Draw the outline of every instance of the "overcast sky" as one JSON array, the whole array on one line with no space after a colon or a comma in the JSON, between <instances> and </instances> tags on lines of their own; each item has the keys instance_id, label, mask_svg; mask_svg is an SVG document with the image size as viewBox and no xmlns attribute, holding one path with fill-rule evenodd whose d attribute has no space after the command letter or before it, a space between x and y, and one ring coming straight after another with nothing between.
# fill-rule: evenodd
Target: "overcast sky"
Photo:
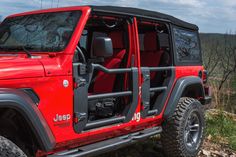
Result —
<instances>
[{"instance_id":1,"label":"overcast sky","mask_svg":"<svg viewBox=\"0 0 236 157\"><path fill-rule=\"evenodd\" d=\"M88 0L42 0L42 7L45 8L57 7L57 3L59 2L59 7L65 6L84 5L107 5L124 6L128 6L147 9L154 10L172 15L177 17L183 20L196 24L200 27L200 32L215 33L223 33L231 31L236 32L236 0ZM41 8L41 0L0 0L0 15L3 18L10 14L39 9Z\"/></svg>"}]
</instances>

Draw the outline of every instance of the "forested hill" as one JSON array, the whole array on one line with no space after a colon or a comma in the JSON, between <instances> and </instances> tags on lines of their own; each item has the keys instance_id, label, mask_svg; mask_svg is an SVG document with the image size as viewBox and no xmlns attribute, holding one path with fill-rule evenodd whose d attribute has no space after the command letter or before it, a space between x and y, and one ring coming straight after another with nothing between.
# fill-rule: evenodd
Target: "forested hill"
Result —
<instances>
[{"instance_id":1,"label":"forested hill","mask_svg":"<svg viewBox=\"0 0 236 157\"><path fill-rule=\"evenodd\" d=\"M230 41L234 40L236 43L236 35L232 35L232 33L228 34L212 33L200 33L200 36L201 42L212 41L216 41L220 42L222 44L221 42L224 42L225 40L226 37L227 39L228 40L232 40Z\"/></svg>"},{"instance_id":2,"label":"forested hill","mask_svg":"<svg viewBox=\"0 0 236 157\"><path fill-rule=\"evenodd\" d=\"M212 39L219 39L224 37L224 34L214 33L200 33L200 38L201 40Z\"/></svg>"}]
</instances>

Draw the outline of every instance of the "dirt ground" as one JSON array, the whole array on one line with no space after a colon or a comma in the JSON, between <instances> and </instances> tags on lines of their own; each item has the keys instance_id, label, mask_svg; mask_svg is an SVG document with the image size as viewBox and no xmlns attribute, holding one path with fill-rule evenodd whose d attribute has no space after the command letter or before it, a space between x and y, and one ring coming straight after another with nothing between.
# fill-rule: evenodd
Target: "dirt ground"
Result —
<instances>
[{"instance_id":1,"label":"dirt ground","mask_svg":"<svg viewBox=\"0 0 236 157\"><path fill-rule=\"evenodd\" d=\"M199 153L198 157L236 157L236 152L228 148L226 147L228 146L222 146L224 145L216 144L209 141L211 140L207 139L211 137L208 137L205 141L200 152Z\"/></svg>"},{"instance_id":2,"label":"dirt ground","mask_svg":"<svg viewBox=\"0 0 236 157\"><path fill-rule=\"evenodd\" d=\"M99 157L165 157L162 150L161 145L152 138L152 139L133 145L111 152L102 155L96 156ZM202 146L202 148L200 152L199 153L198 157L236 157L236 152L228 148L227 145L222 145L211 142L211 137L206 137L206 138Z\"/></svg>"}]
</instances>

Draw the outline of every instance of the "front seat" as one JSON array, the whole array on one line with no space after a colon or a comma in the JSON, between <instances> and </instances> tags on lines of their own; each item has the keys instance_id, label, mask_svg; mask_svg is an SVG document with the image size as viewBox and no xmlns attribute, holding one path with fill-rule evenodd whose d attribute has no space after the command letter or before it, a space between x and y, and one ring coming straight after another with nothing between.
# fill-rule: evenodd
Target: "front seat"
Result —
<instances>
[{"instance_id":1,"label":"front seat","mask_svg":"<svg viewBox=\"0 0 236 157\"><path fill-rule=\"evenodd\" d=\"M112 69L119 68L124 57L126 53L126 52L124 44L123 32L119 31L115 31L108 34L109 37L111 38L113 46L113 56L105 59L103 66L109 69ZM108 93L113 91L114 86L116 78L116 74L108 74L101 71L99 71L94 81L93 89L93 93Z\"/></svg>"}]
</instances>

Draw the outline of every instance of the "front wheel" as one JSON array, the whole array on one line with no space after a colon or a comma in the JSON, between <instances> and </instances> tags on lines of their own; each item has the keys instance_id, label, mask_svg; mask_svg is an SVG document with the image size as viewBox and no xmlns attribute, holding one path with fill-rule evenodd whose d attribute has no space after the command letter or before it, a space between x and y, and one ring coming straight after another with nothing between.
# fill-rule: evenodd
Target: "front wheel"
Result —
<instances>
[{"instance_id":1,"label":"front wheel","mask_svg":"<svg viewBox=\"0 0 236 157\"><path fill-rule=\"evenodd\" d=\"M169 157L193 157L197 156L198 153L202 144L204 137L205 123L204 114L201 107L201 103L197 100L192 98L185 97L181 98L177 106L173 115L163 123L163 131L161 135L161 140L165 154Z\"/></svg>"},{"instance_id":2,"label":"front wheel","mask_svg":"<svg viewBox=\"0 0 236 157\"><path fill-rule=\"evenodd\" d=\"M2 136L0 136L0 156L3 157L27 157L25 153L16 145L11 141Z\"/></svg>"}]
</instances>

